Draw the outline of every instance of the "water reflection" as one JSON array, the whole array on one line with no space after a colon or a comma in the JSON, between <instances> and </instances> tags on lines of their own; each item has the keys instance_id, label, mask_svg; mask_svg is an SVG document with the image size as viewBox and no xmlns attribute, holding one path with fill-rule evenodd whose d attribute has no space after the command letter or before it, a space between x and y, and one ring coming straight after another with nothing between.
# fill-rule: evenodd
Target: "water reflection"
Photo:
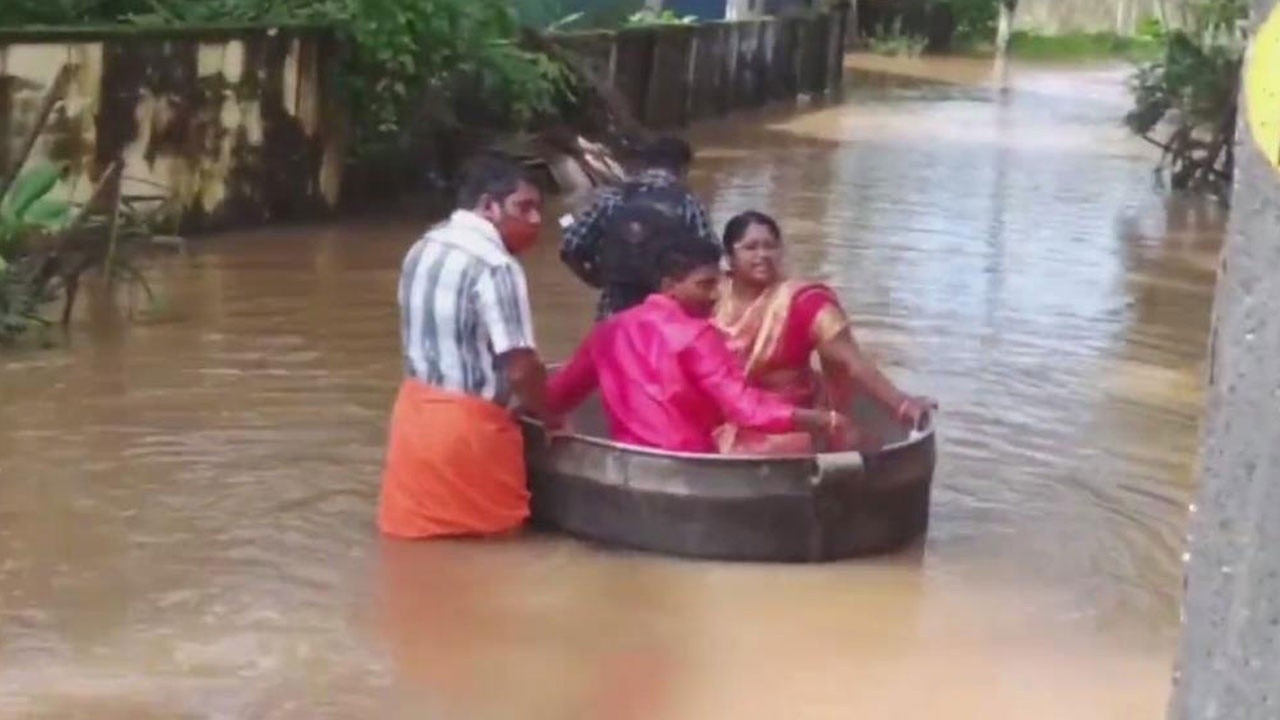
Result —
<instances>
[{"instance_id":1,"label":"water reflection","mask_svg":"<svg viewBox=\"0 0 1280 720\"><path fill-rule=\"evenodd\" d=\"M1176 617L1181 531L1190 485L1214 267L1223 218L1211 205L1155 192L1150 151L1124 134L1123 70L1014 68L1014 92L1002 97L983 85L990 67L965 61L905 61L892 69L933 80L869 80L888 61L864 58L845 104L708 125L693 133L704 151L694 180L719 222L751 206L782 217L795 272L831 281L852 311L860 338L902 384L943 400L942 445L929 542L914 555L809 568L692 563L610 552L554 536L499 543L408 546L377 542L372 523L386 417L399 371L394 296L398 260L422 229L422 218L376 219L221 237L166 260L157 282L168 307L130 323L78 325L65 348L0 355L0 718L182 718L451 717L496 718L945 717L1128 718L1157 716L1164 704ZM593 301L544 244L528 259L539 340L550 357L563 357L590 324Z\"/></svg>"},{"instance_id":2,"label":"water reflection","mask_svg":"<svg viewBox=\"0 0 1280 720\"><path fill-rule=\"evenodd\" d=\"M385 541L379 546L377 591L371 615L399 673L399 688L412 708L433 708L445 717L509 717L515 707L526 718L652 718L668 703L671 687L682 674L678 635L671 630L686 623L687 605L677 604L665 587L661 568L639 559L584 557L568 562L570 551L527 538L515 542L414 544ZM538 552L529 552L529 544L543 545Z\"/></svg>"}]
</instances>

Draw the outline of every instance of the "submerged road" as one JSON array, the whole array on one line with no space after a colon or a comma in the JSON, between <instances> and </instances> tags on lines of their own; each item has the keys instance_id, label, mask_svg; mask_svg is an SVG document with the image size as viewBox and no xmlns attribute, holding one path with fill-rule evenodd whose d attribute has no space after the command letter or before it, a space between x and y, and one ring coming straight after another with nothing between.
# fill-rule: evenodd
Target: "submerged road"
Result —
<instances>
[{"instance_id":1,"label":"submerged road","mask_svg":"<svg viewBox=\"0 0 1280 720\"><path fill-rule=\"evenodd\" d=\"M1014 67L1012 92L1001 97L983 85L986 68L966 61L861 61L844 104L701 125L691 135L702 150L694 179L718 222L752 207L782 218L794 271L832 282L855 317L859 338L903 386L942 400L941 444L930 537L922 550L886 559L810 567L724 565L615 553L562 538L406 547L379 544L372 525L387 414L400 369L394 295L398 262L422 226L410 218L259 231L206 240L156 270L166 309L132 323L80 321L67 347L0 355L0 717L9 718L634 718L656 719L893 718L1157 718L1168 697L1211 296L1223 217L1212 204L1169 197L1152 187L1152 153L1123 130L1125 69ZM549 358L564 357L589 325L593 299L558 263L551 239L528 260L540 340Z\"/></svg>"}]
</instances>

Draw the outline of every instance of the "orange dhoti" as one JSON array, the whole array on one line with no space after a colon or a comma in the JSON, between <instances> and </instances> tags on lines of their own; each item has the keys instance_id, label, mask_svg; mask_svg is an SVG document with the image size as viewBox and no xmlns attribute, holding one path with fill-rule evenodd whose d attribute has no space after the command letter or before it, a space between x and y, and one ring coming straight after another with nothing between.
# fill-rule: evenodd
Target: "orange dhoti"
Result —
<instances>
[{"instance_id":1,"label":"orange dhoti","mask_svg":"<svg viewBox=\"0 0 1280 720\"><path fill-rule=\"evenodd\" d=\"M409 378L401 386L392 415L379 509L379 528L384 535L405 539L502 534L520 528L530 513L521 429L504 408L485 400L436 388Z\"/></svg>"}]
</instances>

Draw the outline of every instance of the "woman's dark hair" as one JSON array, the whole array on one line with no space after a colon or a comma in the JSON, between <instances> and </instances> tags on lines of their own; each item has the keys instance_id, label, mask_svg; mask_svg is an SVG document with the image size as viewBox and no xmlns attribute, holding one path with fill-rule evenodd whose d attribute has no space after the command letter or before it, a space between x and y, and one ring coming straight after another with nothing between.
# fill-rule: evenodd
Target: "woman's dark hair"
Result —
<instances>
[{"instance_id":1,"label":"woman's dark hair","mask_svg":"<svg viewBox=\"0 0 1280 720\"><path fill-rule=\"evenodd\" d=\"M659 280L682 281L693 272L702 267L719 264L721 256L718 248L710 244L698 241L690 235L684 238L674 237L660 245L657 249L655 263L656 274Z\"/></svg>"},{"instance_id":2,"label":"woman's dark hair","mask_svg":"<svg viewBox=\"0 0 1280 720\"><path fill-rule=\"evenodd\" d=\"M458 208L474 209L486 195L500 202L504 201L517 190L521 181L537 187L537 183L532 176L522 165L503 155L492 153L486 153L473 158L466 166L458 192Z\"/></svg>"},{"instance_id":3,"label":"woman's dark hair","mask_svg":"<svg viewBox=\"0 0 1280 720\"><path fill-rule=\"evenodd\" d=\"M725 253L731 256L737 243L741 241L751 226L756 225L761 225L769 229L774 236L781 242L782 236L780 228L775 219L764 213L756 211L746 211L732 218L726 225L723 237L723 244Z\"/></svg>"}]
</instances>

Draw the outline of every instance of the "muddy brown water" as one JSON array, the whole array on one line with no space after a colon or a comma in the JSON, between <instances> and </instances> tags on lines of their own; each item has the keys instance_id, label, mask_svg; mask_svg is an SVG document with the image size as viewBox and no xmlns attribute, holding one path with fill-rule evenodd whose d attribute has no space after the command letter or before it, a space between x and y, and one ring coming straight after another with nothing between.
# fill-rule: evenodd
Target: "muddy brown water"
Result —
<instances>
[{"instance_id":1,"label":"muddy brown water","mask_svg":"<svg viewBox=\"0 0 1280 720\"><path fill-rule=\"evenodd\" d=\"M941 445L930 536L922 548L894 557L813 567L700 563L618 552L552 536L484 544L393 545L377 541L372 524L386 418L399 373L394 296L397 263L422 226L410 218L245 233L203 241L156 269L164 307L131 323L83 317L62 347L0 355L0 718L709 718L1158 718L1166 702L1177 623L1183 525L1192 486L1208 318L1222 216L1210 203L1168 197L1152 187L1150 150L1124 134L1124 69L1017 67L1007 96L984 87L985 66L967 62L858 60L859 67L900 76L857 75L846 103L705 125L693 131L703 150L695 180L720 224L736 211L762 207L783 219L795 271L831 281L853 312L861 340L903 386L941 398ZM590 324L592 300L543 245L527 260L541 344L551 358L563 357Z\"/></svg>"}]
</instances>

